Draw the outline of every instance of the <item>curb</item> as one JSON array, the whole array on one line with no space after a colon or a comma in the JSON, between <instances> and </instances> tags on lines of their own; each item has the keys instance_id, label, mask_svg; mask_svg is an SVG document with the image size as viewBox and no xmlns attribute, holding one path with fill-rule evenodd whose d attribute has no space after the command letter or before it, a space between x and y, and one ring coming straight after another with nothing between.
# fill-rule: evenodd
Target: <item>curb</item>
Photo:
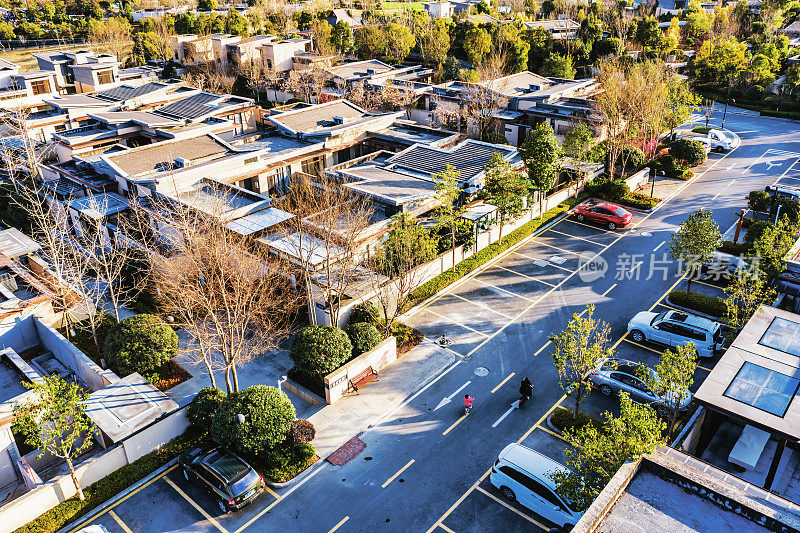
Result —
<instances>
[{"instance_id":1,"label":"curb","mask_svg":"<svg viewBox=\"0 0 800 533\"><path fill-rule=\"evenodd\" d=\"M73 530L80 526L85 525L92 521L98 516L104 513L129 495L163 475L168 471L178 464L179 457L175 457L164 465L132 485L97 507L93 509L88 513L69 523L57 531L57 533L65 533Z\"/></svg>"},{"instance_id":2,"label":"curb","mask_svg":"<svg viewBox=\"0 0 800 533\"><path fill-rule=\"evenodd\" d=\"M551 422L552 413L547 417L546 422L547 426L554 432L559 435L563 437L563 431L562 431L554 426Z\"/></svg>"},{"instance_id":3,"label":"curb","mask_svg":"<svg viewBox=\"0 0 800 533\"><path fill-rule=\"evenodd\" d=\"M665 299L670 306L680 310L685 311L694 315L709 319L715 322L720 322L723 318L711 315L676 304L671 301L668 293Z\"/></svg>"},{"instance_id":4,"label":"curb","mask_svg":"<svg viewBox=\"0 0 800 533\"><path fill-rule=\"evenodd\" d=\"M286 482L276 482L265 476L264 477L265 484L269 486L270 488L278 490L290 487L305 478L317 467L319 463L323 462L325 459L318 457L317 461L316 461L290 480Z\"/></svg>"}]
</instances>

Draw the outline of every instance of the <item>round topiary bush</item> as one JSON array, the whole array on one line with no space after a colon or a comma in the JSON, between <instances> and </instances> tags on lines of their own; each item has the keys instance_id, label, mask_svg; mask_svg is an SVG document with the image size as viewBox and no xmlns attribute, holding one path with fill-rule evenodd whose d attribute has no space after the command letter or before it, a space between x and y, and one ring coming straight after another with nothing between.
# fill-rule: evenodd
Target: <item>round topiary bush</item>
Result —
<instances>
[{"instance_id":1,"label":"round topiary bush","mask_svg":"<svg viewBox=\"0 0 800 533\"><path fill-rule=\"evenodd\" d=\"M114 326L105 338L104 356L110 368L116 373L123 377L135 372L143 375L153 373L176 355L179 341L175 332L157 316L146 314L139 314L124 319Z\"/></svg>"},{"instance_id":2,"label":"round topiary bush","mask_svg":"<svg viewBox=\"0 0 800 533\"><path fill-rule=\"evenodd\" d=\"M622 181L605 181L593 187L590 193L602 199L610 201L618 201L630 192L629 186Z\"/></svg>"},{"instance_id":3,"label":"round topiary bush","mask_svg":"<svg viewBox=\"0 0 800 533\"><path fill-rule=\"evenodd\" d=\"M379 318L379 311L375 305L371 302L367 301L354 306L348 319L348 326L353 324L365 322L373 323Z\"/></svg>"},{"instance_id":4,"label":"round topiary bush","mask_svg":"<svg viewBox=\"0 0 800 533\"><path fill-rule=\"evenodd\" d=\"M343 330L332 326L314 325L301 330L296 336L290 349L290 355L298 371L307 376L322 379L326 375L338 368L352 356L352 345L348 336Z\"/></svg>"},{"instance_id":5,"label":"round topiary bush","mask_svg":"<svg viewBox=\"0 0 800 533\"><path fill-rule=\"evenodd\" d=\"M297 419L292 422L289 432L289 439L292 445L295 446L302 444L311 442L315 437L315 429L313 425L310 421L303 419Z\"/></svg>"},{"instance_id":6,"label":"round topiary bush","mask_svg":"<svg viewBox=\"0 0 800 533\"><path fill-rule=\"evenodd\" d=\"M706 160L706 152L703 144L697 140L689 139L677 139L670 145L670 153L674 158L685 161L691 166L695 166L700 164Z\"/></svg>"},{"instance_id":7,"label":"round topiary bush","mask_svg":"<svg viewBox=\"0 0 800 533\"><path fill-rule=\"evenodd\" d=\"M254 385L238 393L231 393L223 400L213 417L210 427L210 436L216 442L243 453L259 454L270 450L285 440L296 415L295 410L287 396L274 387L263 385ZM245 420L241 421L238 415L242 415Z\"/></svg>"},{"instance_id":8,"label":"round topiary bush","mask_svg":"<svg viewBox=\"0 0 800 533\"><path fill-rule=\"evenodd\" d=\"M347 327L346 332L352 344L352 352L353 356L358 356L376 347L383 340L375 325L371 323L362 322L353 324Z\"/></svg>"},{"instance_id":9,"label":"round topiary bush","mask_svg":"<svg viewBox=\"0 0 800 533\"><path fill-rule=\"evenodd\" d=\"M208 428L212 421L214 415L222 402L226 396L225 392L214 387L207 387L200 390L190 404L187 411L187 418L194 424L198 426Z\"/></svg>"}]
</instances>

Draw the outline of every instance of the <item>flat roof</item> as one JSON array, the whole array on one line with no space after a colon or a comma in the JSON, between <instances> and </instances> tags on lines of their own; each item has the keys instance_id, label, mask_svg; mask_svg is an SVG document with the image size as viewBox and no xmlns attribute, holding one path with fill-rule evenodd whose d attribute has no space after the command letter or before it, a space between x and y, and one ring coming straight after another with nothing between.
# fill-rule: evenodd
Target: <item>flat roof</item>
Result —
<instances>
[{"instance_id":1,"label":"flat roof","mask_svg":"<svg viewBox=\"0 0 800 533\"><path fill-rule=\"evenodd\" d=\"M350 168L342 171L343 174L359 179L359 181L352 181L345 184L345 186L359 192L382 200L393 205L399 205L412 200L428 198L435 196L435 188L433 182L372 164Z\"/></svg>"},{"instance_id":2,"label":"flat roof","mask_svg":"<svg viewBox=\"0 0 800 533\"><path fill-rule=\"evenodd\" d=\"M26 235L16 228L9 228L4 230L0 231L0 254L12 259L32 253L42 248L37 242Z\"/></svg>"},{"instance_id":3,"label":"flat roof","mask_svg":"<svg viewBox=\"0 0 800 533\"><path fill-rule=\"evenodd\" d=\"M129 206L126 200L118 194L111 192L91 195L75 199L69 202L69 206L79 212L95 220L99 220L126 210Z\"/></svg>"},{"instance_id":4,"label":"flat roof","mask_svg":"<svg viewBox=\"0 0 800 533\"><path fill-rule=\"evenodd\" d=\"M327 71L333 75L346 79L357 77L364 77L368 75L390 72L396 68L379 60L373 59L342 64L328 68ZM371 73L366 72L368 69L374 71Z\"/></svg>"},{"instance_id":5,"label":"flat roof","mask_svg":"<svg viewBox=\"0 0 800 533\"><path fill-rule=\"evenodd\" d=\"M145 146L124 151L108 157L109 161L119 168L129 176L155 171L167 171L173 168L175 159L184 158L193 161L228 152L228 146L210 135L202 136L172 141L164 141Z\"/></svg>"},{"instance_id":6,"label":"flat roof","mask_svg":"<svg viewBox=\"0 0 800 533\"><path fill-rule=\"evenodd\" d=\"M351 121L371 116L369 112L346 100L336 100L326 103L297 109L272 115L268 117L270 121L293 132L309 133L336 126L334 117L340 117L347 121Z\"/></svg>"},{"instance_id":7,"label":"flat roof","mask_svg":"<svg viewBox=\"0 0 800 533\"><path fill-rule=\"evenodd\" d=\"M467 140L453 147L445 149L416 144L388 159L390 166L405 169L427 176L438 174L446 170L446 166L450 165L459 172L461 181L467 181L483 173L485 167L490 161L495 153L499 153L507 160L514 162L519 157L516 149L511 146L487 143L474 140Z\"/></svg>"},{"instance_id":8,"label":"flat roof","mask_svg":"<svg viewBox=\"0 0 800 533\"><path fill-rule=\"evenodd\" d=\"M316 270L326 263L329 256L326 243L320 239L310 234L293 232L285 235L273 235L260 238L258 242L264 244L274 252L285 257L294 263L299 265L304 261L312 270ZM345 253L341 248L335 247L331 249L331 259Z\"/></svg>"},{"instance_id":9,"label":"flat roof","mask_svg":"<svg viewBox=\"0 0 800 533\"><path fill-rule=\"evenodd\" d=\"M760 308L747 323L695 394L695 400L709 408L726 413L770 433L781 435L796 441L800 440L800 400L796 394L800 385L800 315L765 305Z\"/></svg>"},{"instance_id":10,"label":"flat roof","mask_svg":"<svg viewBox=\"0 0 800 533\"><path fill-rule=\"evenodd\" d=\"M295 215L274 207L269 207L228 222L225 227L241 235L248 235L275 226L291 219Z\"/></svg>"}]
</instances>

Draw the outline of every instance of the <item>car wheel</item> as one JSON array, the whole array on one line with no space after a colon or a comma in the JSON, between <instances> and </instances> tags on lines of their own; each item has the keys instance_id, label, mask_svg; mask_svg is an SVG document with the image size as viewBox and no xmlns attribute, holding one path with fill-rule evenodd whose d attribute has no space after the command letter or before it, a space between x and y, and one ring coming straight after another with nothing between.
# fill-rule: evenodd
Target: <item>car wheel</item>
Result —
<instances>
[{"instance_id":1,"label":"car wheel","mask_svg":"<svg viewBox=\"0 0 800 533\"><path fill-rule=\"evenodd\" d=\"M185 467L182 469L184 478L188 481L190 480L190 475L188 470Z\"/></svg>"},{"instance_id":2,"label":"car wheel","mask_svg":"<svg viewBox=\"0 0 800 533\"><path fill-rule=\"evenodd\" d=\"M230 511L229 510L227 506L226 503L221 500L218 500L218 505L222 513L226 514Z\"/></svg>"},{"instance_id":3,"label":"car wheel","mask_svg":"<svg viewBox=\"0 0 800 533\"><path fill-rule=\"evenodd\" d=\"M631 330L631 338L636 342L642 342L646 339L644 335L641 331L637 330L633 330L632 332Z\"/></svg>"},{"instance_id":4,"label":"car wheel","mask_svg":"<svg viewBox=\"0 0 800 533\"><path fill-rule=\"evenodd\" d=\"M500 488L500 490L504 497L509 500L512 501L516 501L516 496L513 490L508 487L504 486Z\"/></svg>"},{"instance_id":5,"label":"car wheel","mask_svg":"<svg viewBox=\"0 0 800 533\"><path fill-rule=\"evenodd\" d=\"M605 384L599 387L599 389L602 394L606 396L610 396L613 392L613 391L609 385Z\"/></svg>"},{"instance_id":6,"label":"car wheel","mask_svg":"<svg viewBox=\"0 0 800 533\"><path fill-rule=\"evenodd\" d=\"M718 146L715 148L715 152L719 153L723 153L724 152L724 148L722 146Z\"/></svg>"},{"instance_id":7,"label":"car wheel","mask_svg":"<svg viewBox=\"0 0 800 533\"><path fill-rule=\"evenodd\" d=\"M616 223L612 222L609 222L607 227L608 227L609 230L615 230L617 227Z\"/></svg>"},{"instance_id":8,"label":"car wheel","mask_svg":"<svg viewBox=\"0 0 800 533\"><path fill-rule=\"evenodd\" d=\"M581 222L582 222L585 220L585 216L581 213L578 213L576 216L577 220Z\"/></svg>"}]
</instances>

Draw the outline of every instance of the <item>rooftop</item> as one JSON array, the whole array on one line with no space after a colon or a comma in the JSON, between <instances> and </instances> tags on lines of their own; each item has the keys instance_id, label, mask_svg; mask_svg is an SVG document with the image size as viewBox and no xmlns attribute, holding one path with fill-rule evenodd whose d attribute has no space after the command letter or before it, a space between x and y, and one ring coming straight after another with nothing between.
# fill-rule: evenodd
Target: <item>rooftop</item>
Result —
<instances>
[{"instance_id":1,"label":"rooftop","mask_svg":"<svg viewBox=\"0 0 800 533\"><path fill-rule=\"evenodd\" d=\"M335 76L345 79L349 79L387 72L395 70L394 67L376 59L340 64L336 66L331 67L326 71Z\"/></svg>"},{"instance_id":2,"label":"rooftop","mask_svg":"<svg viewBox=\"0 0 800 533\"><path fill-rule=\"evenodd\" d=\"M205 135L197 137L161 142L141 147L123 151L105 158L129 176L157 171L162 172L171 170L179 167L177 159L183 158L192 162L228 152L230 147L211 135Z\"/></svg>"},{"instance_id":3,"label":"rooftop","mask_svg":"<svg viewBox=\"0 0 800 533\"><path fill-rule=\"evenodd\" d=\"M273 207L269 207L234 220L225 225L227 228L241 235L250 235L257 232L277 226L293 218L294 215L285 211Z\"/></svg>"},{"instance_id":4,"label":"rooftop","mask_svg":"<svg viewBox=\"0 0 800 533\"><path fill-rule=\"evenodd\" d=\"M445 171L448 164L460 173L460 181L468 181L483 173L485 167L495 153L499 153L514 164L519 157L516 149L506 145L492 144L474 140L468 140L450 148L438 148L418 144L410 147L388 160L391 167L407 170L428 177Z\"/></svg>"},{"instance_id":5,"label":"rooftop","mask_svg":"<svg viewBox=\"0 0 800 533\"><path fill-rule=\"evenodd\" d=\"M369 112L346 100L335 100L327 103L305 107L284 112L277 113L267 117L270 121L292 133L309 133L316 132L342 124L348 121L352 121L372 116ZM341 118L345 122L336 122Z\"/></svg>"},{"instance_id":6,"label":"rooftop","mask_svg":"<svg viewBox=\"0 0 800 533\"><path fill-rule=\"evenodd\" d=\"M191 120L195 120L218 111L226 107L234 107L253 102L249 99L227 95L219 95L206 92L201 92L177 101L167 104L156 109L157 113L167 116Z\"/></svg>"},{"instance_id":7,"label":"rooftop","mask_svg":"<svg viewBox=\"0 0 800 533\"><path fill-rule=\"evenodd\" d=\"M9 228L4 230L0 231L0 253L8 258L13 259L32 253L42 248L38 243L15 228Z\"/></svg>"},{"instance_id":8,"label":"rooftop","mask_svg":"<svg viewBox=\"0 0 800 533\"><path fill-rule=\"evenodd\" d=\"M77 198L69 202L70 207L90 218L96 220L100 220L123 211L129 207L127 201L122 197L115 193L101 193Z\"/></svg>"}]
</instances>

